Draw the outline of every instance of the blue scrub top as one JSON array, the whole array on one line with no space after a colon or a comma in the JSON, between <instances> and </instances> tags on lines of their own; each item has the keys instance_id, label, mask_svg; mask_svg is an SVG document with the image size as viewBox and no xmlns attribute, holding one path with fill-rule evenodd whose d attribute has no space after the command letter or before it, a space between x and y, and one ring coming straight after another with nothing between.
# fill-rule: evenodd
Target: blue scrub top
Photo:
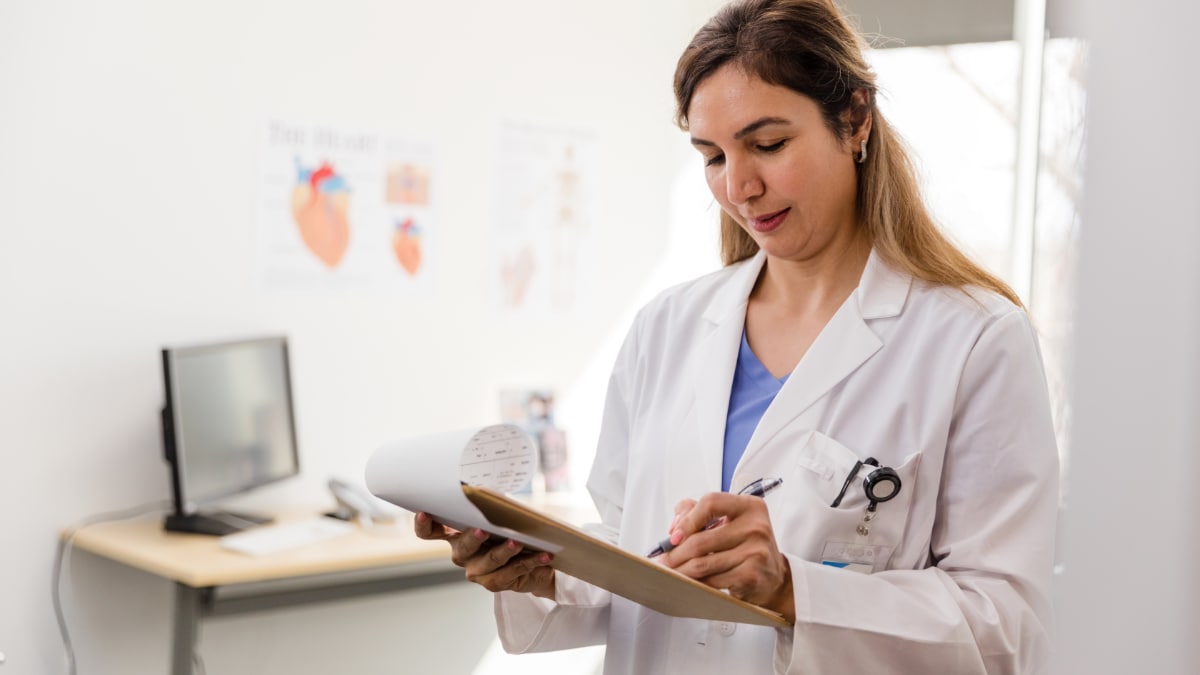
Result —
<instances>
[{"instance_id":1,"label":"blue scrub top","mask_svg":"<svg viewBox=\"0 0 1200 675\"><path fill-rule=\"evenodd\" d=\"M788 378L787 374L781 378L774 377L751 350L743 329L731 391L725 430L722 475L722 491L729 492L731 480L738 462L742 456L759 421ZM737 486L739 490L745 486Z\"/></svg>"}]
</instances>

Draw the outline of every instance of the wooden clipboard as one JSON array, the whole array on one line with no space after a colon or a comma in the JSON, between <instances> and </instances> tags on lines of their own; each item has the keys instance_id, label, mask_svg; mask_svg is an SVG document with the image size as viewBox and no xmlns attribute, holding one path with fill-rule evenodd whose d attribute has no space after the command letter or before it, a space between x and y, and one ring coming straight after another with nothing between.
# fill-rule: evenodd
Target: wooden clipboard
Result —
<instances>
[{"instance_id":1,"label":"wooden clipboard","mask_svg":"<svg viewBox=\"0 0 1200 675\"><path fill-rule=\"evenodd\" d=\"M573 526L537 511L522 503L484 487L462 485L463 493L491 523L561 547L552 564L554 568L632 601L669 616L741 623L787 628L792 625L779 614L735 598L646 558L624 551Z\"/></svg>"}]
</instances>

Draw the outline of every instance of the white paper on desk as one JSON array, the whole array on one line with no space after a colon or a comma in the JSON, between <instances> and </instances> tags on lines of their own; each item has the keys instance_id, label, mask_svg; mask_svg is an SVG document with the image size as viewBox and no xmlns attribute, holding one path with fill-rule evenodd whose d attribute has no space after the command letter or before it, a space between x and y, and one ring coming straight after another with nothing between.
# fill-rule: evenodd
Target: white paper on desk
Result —
<instances>
[{"instance_id":1,"label":"white paper on desk","mask_svg":"<svg viewBox=\"0 0 1200 675\"><path fill-rule=\"evenodd\" d=\"M448 432L389 443L378 449L367 462L365 482L369 490L378 497L413 512L423 511L432 515L440 522L460 530L478 528L551 553L559 553L560 547L490 523L462 492L461 483L484 486L500 492L511 492L522 488L531 480L536 469L537 450L533 440L519 427L510 423Z\"/></svg>"}]
</instances>

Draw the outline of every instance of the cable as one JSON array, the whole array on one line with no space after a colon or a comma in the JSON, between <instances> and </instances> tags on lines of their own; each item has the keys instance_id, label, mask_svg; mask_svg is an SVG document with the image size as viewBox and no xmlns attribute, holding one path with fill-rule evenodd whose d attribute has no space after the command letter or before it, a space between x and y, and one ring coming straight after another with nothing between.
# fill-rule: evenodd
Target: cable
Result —
<instances>
[{"instance_id":1,"label":"cable","mask_svg":"<svg viewBox=\"0 0 1200 675\"><path fill-rule=\"evenodd\" d=\"M68 675L76 675L76 660L62 606L60 594L60 581L70 548L77 532L84 527L102 522L125 520L157 511L164 511L173 505L170 501L161 500L121 510L106 512L89 517L68 528L58 542L52 579L52 600L67 659Z\"/></svg>"}]
</instances>

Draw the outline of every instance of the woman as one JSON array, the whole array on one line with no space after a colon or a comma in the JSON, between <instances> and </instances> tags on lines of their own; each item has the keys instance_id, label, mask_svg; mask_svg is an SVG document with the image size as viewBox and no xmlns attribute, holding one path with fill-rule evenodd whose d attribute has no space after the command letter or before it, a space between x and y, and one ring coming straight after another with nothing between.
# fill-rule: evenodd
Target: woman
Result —
<instances>
[{"instance_id":1,"label":"woman","mask_svg":"<svg viewBox=\"0 0 1200 675\"><path fill-rule=\"evenodd\" d=\"M723 270L666 291L639 313L612 373L597 456L587 485L614 542L628 551L647 552L666 536L675 547L659 560L685 574L785 616L795 627L788 630L666 617L552 570L548 553L526 553L513 541L489 547L484 532L451 533L421 514L416 529L425 538L448 538L468 577L494 591L500 635L508 651L538 651L605 642L608 673L1030 673L1044 667L1048 652L1049 592L1056 511L1057 457L1037 339L1017 298L1005 284L975 265L940 235L921 202L905 151L876 106L874 81L852 29L828 0L742 0L726 7L697 33L679 61L675 81L679 123L703 158L708 184L722 208ZM784 482L765 498L735 494L744 486L768 476Z\"/></svg>"}]
</instances>

